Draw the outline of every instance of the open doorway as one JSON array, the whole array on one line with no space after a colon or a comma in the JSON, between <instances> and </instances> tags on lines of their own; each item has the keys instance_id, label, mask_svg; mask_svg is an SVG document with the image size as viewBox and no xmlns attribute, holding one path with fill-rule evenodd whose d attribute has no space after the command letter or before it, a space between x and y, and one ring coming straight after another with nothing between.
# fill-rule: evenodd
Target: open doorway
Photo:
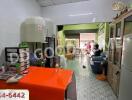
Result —
<instances>
[{"instance_id":1,"label":"open doorway","mask_svg":"<svg viewBox=\"0 0 132 100\"><path fill-rule=\"evenodd\" d=\"M108 45L109 29L109 23L106 22L102 23L92 23L82 24L64 25L58 25L57 28L58 32L57 30L57 46L63 48L63 52L61 51L62 52L58 55L63 55L67 60L68 61L73 61L72 65L67 65L72 67L73 68L69 68L75 70L78 74L80 71L80 69L77 69L80 67L75 67L79 65L80 66L78 58L82 60L80 61L84 61L84 59L78 57L83 57L89 54L89 52L91 52L94 46L94 43L97 44L95 43L99 44L99 49L104 49L102 50L107 51L107 46L105 45ZM88 49L89 47L89 42L90 44L90 49ZM83 64L83 63L84 62L80 63ZM75 64L76 62L77 64L77 65ZM81 66L83 66L82 64Z\"/></svg>"},{"instance_id":2,"label":"open doorway","mask_svg":"<svg viewBox=\"0 0 132 100\"><path fill-rule=\"evenodd\" d=\"M105 50L103 51L107 51L108 47L109 35L109 24L108 22L105 22L101 23L94 23L80 24L64 25L58 25L57 28L58 29L57 34L57 46L60 46L66 48L68 46L72 46L78 48L83 49L85 48L85 44L86 44L91 41L95 41L94 42L99 44L99 48Z\"/></svg>"},{"instance_id":3,"label":"open doorway","mask_svg":"<svg viewBox=\"0 0 132 100\"><path fill-rule=\"evenodd\" d=\"M58 25L57 28L58 29L57 36L57 46L65 48L64 55L67 55L67 53L71 52L73 48L76 48L79 52L84 50L85 46L85 44L88 44L88 42L93 41L97 42L98 41L97 39L98 31L99 23L89 23L87 24L82 24L66 25ZM75 54L74 56L76 56Z\"/></svg>"},{"instance_id":4,"label":"open doorway","mask_svg":"<svg viewBox=\"0 0 132 100\"><path fill-rule=\"evenodd\" d=\"M86 84L91 85L90 87L94 87L97 91L96 92L100 91L100 90L95 88L99 86L100 88L100 83L99 79L102 80L106 80L106 75L104 74L106 71L104 68L103 71L100 65L101 61L96 61L94 61L98 63L93 63L91 59L92 59L92 56L88 56L91 54L87 54L86 47L87 47L86 44L91 43L98 43L99 45L99 49L102 49L102 47L104 51L107 51L107 46L109 39L109 23L89 23L87 24L66 25L63 25L60 31L57 32L57 45L64 48L65 52L64 51L62 55L66 58L67 65L65 68L65 69L72 70L74 71L75 75L79 81L76 82L78 82L77 86L79 91L77 92L82 95L82 91L79 90L84 90L84 88L78 88L84 85L86 86ZM81 53L80 54L79 52L77 56L75 51L75 53L72 52L74 51L73 48L80 52L81 49ZM88 91L85 93L92 93L89 88L84 91ZM110 89L109 90L112 94L112 90ZM102 59L101 57L98 59L98 60ZM101 76L95 76L99 74ZM111 98L114 98L114 95L112 95L113 97ZM94 86L94 84L97 84L97 86L96 85ZM70 47L70 49L68 48L66 47ZM82 77L86 77L85 79ZM108 85L105 86L109 87ZM103 63L106 64L108 63ZM109 88L104 88L107 89ZM59 26L58 27L59 29Z\"/></svg>"}]
</instances>

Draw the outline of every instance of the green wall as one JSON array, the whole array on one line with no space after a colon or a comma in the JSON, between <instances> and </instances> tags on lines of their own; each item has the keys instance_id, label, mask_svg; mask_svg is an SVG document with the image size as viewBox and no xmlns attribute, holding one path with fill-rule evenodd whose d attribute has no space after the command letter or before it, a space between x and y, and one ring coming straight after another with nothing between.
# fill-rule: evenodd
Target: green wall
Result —
<instances>
[{"instance_id":1,"label":"green wall","mask_svg":"<svg viewBox=\"0 0 132 100\"><path fill-rule=\"evenodd\" d=\"M98 33L96 33L96 37L95 40L100 46L102 48L105 50L109 49L106 47L108 47L109 35L109 23L91 23L89 24L82 24L68 25L64 25L63 29L64 30L59 33L61 35L59 35L61 39L62 43L61 41L61 45L62 47L65 46L65 36L63 32L65 30L74 30L89 29L98 29Z\"/></svg>"},{"instance_id":2,"label":"green wall","mask_svg":"<svg viewBox=\"0 0 132 100\"><path fill-rule=\"evenodd\" d=\"M69 25L64 25L63 30L58 32L57 36L59 41L59 42L58 46L65 47L65 37L64 30L75 30L88 29L98 29L98 27L99 23L93 23L89 24L83 24ZM96 36L96 38L97 38L97 37ZM63 53L64 55L64 52Z\"/></svg>"},{"instance_id":3,"label":"green wall","mask_svg":"<svg viewBox=\"0 0 132 100\"><path fill-rule=\"evenodd\" d=\"M74 30L89 29L99 29L98 33L96 33L96 37L95 41L98 43L100 44L98 45L103 45L103 49L106 50L107 50L107 47L109 39L109 23L93 23L89 24L84 24L70 25L64 25L63 30L58 32L58 34L60 38L59 38L61 42L60 45L62 47L66 46L65 45L65 36L63 31L66 30Z\"/></svg>"},{"instance_id":4,"label":"green wall","mask_svg":"<svg viewBox=\"0 0 132 100\"><path fill-rule=\"evenodd\" d=\"M89 24L84 24L70 25L64 25L63 30L75 30L88 29L98 29L98 24L100 23L96 23L92 24L93 23Z\"/></svg>"},{"instance_id":5,"label":"green wall","mask_svg":"<svg viewBox=\"0 0 132 100\"><path fill-rule=\"evenodd\" d=\"M68 25L64 25L63 30L75 30L88 29L98 29L99 27L99 23L91 23L87 24L80 24ZM95 41L98 42L98 33L96 33L96 36Z\"/></svg>"}]
</instances>

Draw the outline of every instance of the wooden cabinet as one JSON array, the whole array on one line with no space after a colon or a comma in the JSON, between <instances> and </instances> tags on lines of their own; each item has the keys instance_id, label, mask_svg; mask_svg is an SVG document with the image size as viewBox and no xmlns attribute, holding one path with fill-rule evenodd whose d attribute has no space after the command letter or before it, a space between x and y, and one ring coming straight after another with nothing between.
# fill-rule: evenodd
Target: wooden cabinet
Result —
<instances>
[{"instance_id":1,"label":"wooden cabinet","mask_svg":"<svg viewBox=\"0 0 132 100\"><path fill-rule=\"evenodd\" d=\"M119 93L119 89L120 75L120 70L119 66L113 65L113 71L112 75L113 73L112 77L113 75L112 82L112 86L113 90L117 97Z\"/></svg>"},{"instance_id":2,"label":"wooden cabinet","mask_svg":"<svg viewBox=\"0 0 132 100\"><path fill-rule=\"evenodd\" d=\"M108 64L109 68L108 66L108 71L107 75L109 84L112 85L112 83L113 79L112 81L113 75L113 69L112 62L109 61Z\"/></svg>"},{"instance_id":3,"label":"wooden cabinet","mask_svg":"<svg viewBox=\"0 0 132 100\"><path fill-rule=\"evenodd\" d=\"M117 97L118 97L119 91L120 77L121 63L122 57L122 53L123 39L124 35L129 34L131 34L132 32L132 20L130 23L130 19L132 19L132 10L130 11L125 13L121 15L110 24L110 29L109 34L110 32L109 39L109 55L108 60L109 58L108 65L108 73L107 75L108 81Z\"/></svg>"}]
</instances>

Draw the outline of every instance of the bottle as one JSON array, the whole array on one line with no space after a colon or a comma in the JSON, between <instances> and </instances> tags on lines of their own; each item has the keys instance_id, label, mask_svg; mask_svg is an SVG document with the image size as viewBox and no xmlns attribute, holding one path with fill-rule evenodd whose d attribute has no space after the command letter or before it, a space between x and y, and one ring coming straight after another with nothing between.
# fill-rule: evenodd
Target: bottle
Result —
<instances>
[{"instance_id":1,"label":"bottle","mask_svg":"<svg viewBox=\"0 0 132 100\"><path fill-rule=\"evenodd\" d=\"M18 63L16 63L15 67L16 65L16 71L19 75L21 69L20 68L20 64Z\"/></svg>"}]
</instances>

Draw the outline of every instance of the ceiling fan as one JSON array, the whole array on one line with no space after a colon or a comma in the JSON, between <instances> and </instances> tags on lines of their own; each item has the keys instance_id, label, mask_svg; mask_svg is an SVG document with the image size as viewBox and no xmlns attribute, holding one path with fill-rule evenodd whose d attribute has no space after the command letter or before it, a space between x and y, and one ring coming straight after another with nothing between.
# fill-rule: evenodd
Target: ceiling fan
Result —
<instances>
[{"instance_id":1,"label":"ceiling fan","mask_svg":"<svg viewBox=\"0 0 132 100\"><path fill-rule=\"evenodd\" d=\"M120 0L116 1L112 4L112 9L116 11L122 11L126 8L126 4Z\"/></svg>"}]
</instances>

